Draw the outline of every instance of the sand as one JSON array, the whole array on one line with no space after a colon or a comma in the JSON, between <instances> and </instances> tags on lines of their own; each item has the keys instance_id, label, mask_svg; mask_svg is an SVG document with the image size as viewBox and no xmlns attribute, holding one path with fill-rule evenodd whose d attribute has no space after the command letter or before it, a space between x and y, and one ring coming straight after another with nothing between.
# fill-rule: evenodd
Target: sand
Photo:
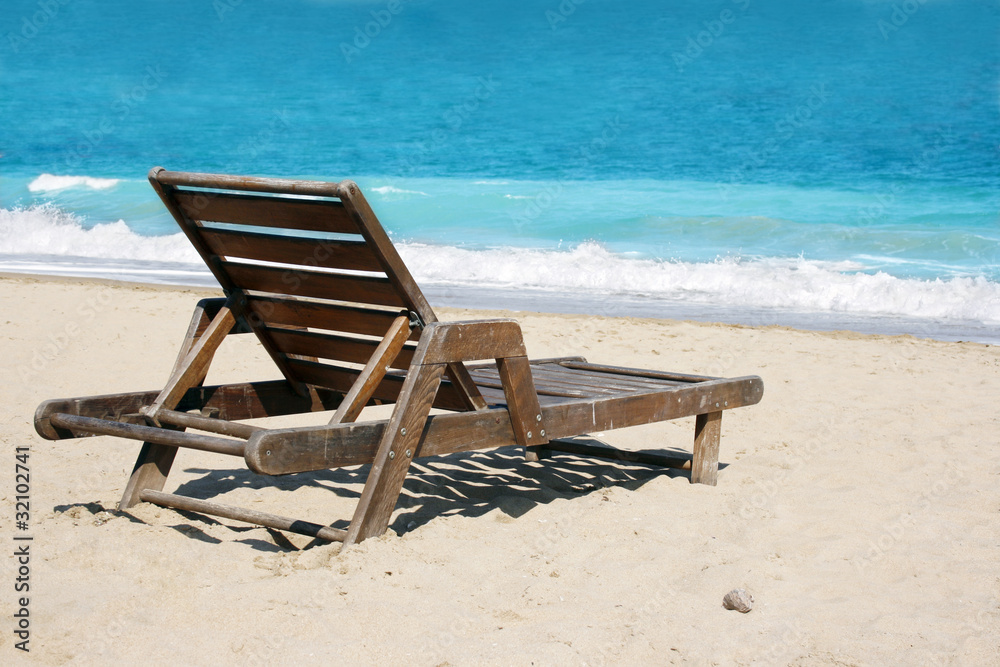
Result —
<instances>
[{"instance_id":1,"label":"sand","mask_svg":"<svg viewBox=\"0 0 1000 667\"><path fill-rule=\"evenodd\" d=\"M565 457L528 464L512 448L415 462L387 534L346 551L296 535L144 505L124 513L114 510L139 447L133 442L103 437L49 442L34 434L33 409L44 399L157 388L164 382L196 299L215 292L88 281L8 277L0 279L0 328L6 381L0 388L0 440L4 444L3 539L13 554L16 535L30 534L30 654L14 649L17 562L9 556L3 570L3 659L42 664L276 664L345 662L349 664L750 664L1000 664L1000 349L978 344L654 320L441 309L442 320L514 315L521 322L531 357L582 354L591 361L717 375L760 374L766 386L761 404L725 413L718 487L690 485L687 473ZM183 451L165 489L315 521L349 518L364 478L351 469L279 478L256 477L237 459ZM251 336L227 340L208 378L211 383L278 377ZM622 447L691 450L692 419L598 435ZM30 529L14 528L14 448L30 447ZM732 588L746 588L757 602L748 615L722 609L722 597Z\"/></svg>"}]
</instances>

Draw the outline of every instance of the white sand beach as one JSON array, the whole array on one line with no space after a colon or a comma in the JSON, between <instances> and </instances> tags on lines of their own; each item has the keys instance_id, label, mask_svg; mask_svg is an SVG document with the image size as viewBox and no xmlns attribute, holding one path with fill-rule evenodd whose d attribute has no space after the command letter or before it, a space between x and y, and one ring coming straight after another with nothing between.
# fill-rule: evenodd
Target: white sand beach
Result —
<instances>
[{"instance_id":1,"label":"white sand beach","mask_svg":"<svg viewBox=\"0 0 1000 667\"><path fill-rule=\"evenodd\" d=\"M15 447L30 447L30 593L15 593L16 559L3 559L4 653L26 664L349 664L452 665L749 664L774 665L1000 664L1000 348L980 344L657 320L441 309L443 320L511 316L520 320L532 358L580 354L595 362L714 375L761 375L766 389L761 404L724 413L718 486L690 485L688 473L564 456L529 464L512 448L415 461L387 534L346 550L301 536L142 504L124 513L115 509L140 445L108 437L48 442L34 432L33 411L43 399L154 389L166 380L196 300L216 291L10 275L0 279L0 330L5 367L0 428L8 474L0 489L8 553L15 549ZM349 517L365 477L353 468L275 478L252 475L239 459L183 450L164 489L322 523ZM207 382L272 379L279 375L253 338L242 335L224 343ZM595 435L624 448L691 449L693 419ZM13 616L20 595L30 597L30 653L14 651ZM748 614L723 609L722 597L733 588L746 588L756 600Z\"/></svg>"}]
</instances>

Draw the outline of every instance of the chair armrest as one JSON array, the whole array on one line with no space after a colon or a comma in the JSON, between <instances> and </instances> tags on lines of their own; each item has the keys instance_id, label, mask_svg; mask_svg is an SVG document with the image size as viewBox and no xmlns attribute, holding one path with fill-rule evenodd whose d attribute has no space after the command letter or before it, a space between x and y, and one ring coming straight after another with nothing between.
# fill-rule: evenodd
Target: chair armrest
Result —
<instances>
[{"instance_id":1,"label":"chair armrest","mask_svg":"<svg viewBox=\"0 0 1000 667\"><path fill-rule=\"evenodd\" d=\"M411 367L432 367L483 359L494 359L496 362L516 441L525 448L546 444L548 440L536 391L519 324L513 318L487 320L431 323L425 327ZM537 460L533 451L529 455L530 460Z\"/></svg>"},{"instance_id":2,"label":"chair armrest","mask_svg":"<svg viewBox=\"0 0 1000 667\"><path fill-rule=\"evenodd\" d=\"M500 359L526 356L521 328L515 319L492 319L484 320L431 323L425 326L414 362L424 364L442 364L487 359Z\"/></svg>"}]
</instances>

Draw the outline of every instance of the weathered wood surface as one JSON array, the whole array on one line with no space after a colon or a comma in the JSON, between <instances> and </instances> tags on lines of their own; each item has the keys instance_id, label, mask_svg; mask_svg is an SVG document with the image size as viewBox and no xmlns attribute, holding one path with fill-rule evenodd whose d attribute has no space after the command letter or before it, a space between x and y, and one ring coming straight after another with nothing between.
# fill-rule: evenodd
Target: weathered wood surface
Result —
<instances>
[{"instance_id":1,"label":"weathered wood surface","mask_svg":"<svg viewBox=\"0 0 1000 667\"><path fill-rule=\"evenodd\" d=\"M247 439L256 432L267 430L261 427L224 420L213 417L207 417L184 412L162 409L157 411L156 418L161 423L195 429L243 439Z\"/></svg>"},{"instance_id":2,"label":"weathered wood surface","mask_svg":"<svg viewBox=\"0 0 1000 667\"><path fill-rule=\"evenodd\" d=\"M425 363L450 363L484 359L497 359L526 355L520 328L517 322L511 319L465 321L429 324L425 328L425 336L428 338Z\"/></svg>"},{"instance_id":3,"label":"weathered wood surface","mask_svg":"<svg viewBox=\"0 0 1000 667\"><path fill-rule=\"evenodd\" d=\"M382 337L399 314L406 315L406 311L381 309L285 298L250 295L248 299L248 309L254 319L273 325L302 326L312 329L321 329ZM411 333L410 340L419 339L419 329Z\"/></svg>"},{"instance_id":4,"label":"weathered wood surface","mask_svg":"<svg viewBox=\"0 0 1000 667\"><path fill-rule=\"evenodd\" d=\"M245 443L241 440L236 440L190 433L157 427L117 422L74 415L55 414L50 417L51 423L55 426L76 432L80 431L144 441L157 444L195 449L236 456L243 456Z\"/></svg>"},{"instance_id":5,"label":"weathered wood surface","mask_svg":"<svg viewBox=\"0 0 1000 667\"><path fill-rule=\"evenodd\" d=\"M559 362L562 366L573 369L597 371L601 371L619 375L623 375L684 382L698 382L717 379L709 376L705 376L653 370L638 369L608 365L579 362L570 360Z\"/></svg>"},{"instance_id":6,"label":"weathered wood surface","mask_svg":"<svg viewBox=\"0 0 1000 667\"><path fill-rule=\"evenodd\" d=\"M162 185L229 190L242 190L272 194L282 194L327 197L339 197L339 183L333 182L313 181L207 173L170 171L158 166L151 169L149 173L149 179Z\"/></svg>"},{"instance_id":7,"label":"weathered wood surface","mask_svg":"<svg viewBox=\"0 0 1000 667\"><path fill-rule=\"evenodd\" d=\"M336 542L343 542L346 535L346 531L305 521L296 520L268 513L215 503L189 497L152 490L145 490L140 493L140 500L166 507L230 519Z\"/></svg>"},{"instance_id":8,"label":"weathered wood surface","mask_svg":"<svg viewBox=\"0 0 1000 667\"><path fill-rule=\"evenodd\" d=\"M546 428L536 391L533 383L530 365L526 357L521 355L498 359L497 363L499 375L501 379L515 437L519 445L526 447L542 445L548 442ZM526 451L527 460L537 460L537 453L530 449Z\"/></svg>"},{"instance_id":9,"label":"weathered wood surface","mask_svg":"<svg viewBox=\"0 0 1000 667\"><path fill-rule=\"evenodd\" d=\"M749 377L708 381L658 392L644 393L601 399L576 401L540 408L548 439L558 439L707 413L715 403L726 404L727 409L756 404L762 396L763 386L759 377ZM369 463L374 459L375 444L381 440L387 421L381 420L356 424L271 430L253 435L247 443L245 457L250 469L262 474L282 474ZM426 422L420 456L430 456L517 444L508 412L502 408L478 412L431 415Z\"/></svg>"},{"instance_id":10,"label":"weathered wood surface","mask_svg":"<svg viewBox=\"0 0 1000 667\"><path fill-rule=\"evenodd\" d=\"M402 348L409 336L409 318L401 315L392 325L381 343L377 347L346 395L343 401L330 420L330 424L353 422L372 397L378 386L391 368L391 364Z\"/></svg>"},{"instance_id":11,"label":"weathered wood surface","mask_svg":"<svg viewBox=\"0 0 1000 667\"><path fill-rule=\"evenodd\" d=\"M236 317L228 305L222 307L201 336L196 339L183 359L179 361L163 389L152 404L149 416L155 420L155 412L161 408L174 409L185 393L192 387L202 383L206 376L210 364L217 349L236 324Z\"/></svg>"},{"instance_id":12,"label":"weathered wood surface","mask_svg":"<svg viewBox=\"0 0 1000 667\"><path fill-rule=\"evenodd\" d=\"M357 234L359 230L341 202L333 200L327 201L320 200L290 199L255 195L175 190L173 196L181 210L190 220L271 227L309 231Z\"/></svg>"},{"instance_id":13,"label":"weathered wood surface","mask_svg":"<svg viewBox=\"0 0 1000 667\"><path fill-rule=\"evenodd\" d=\"M692 483L700 483L715 486L717 482L718 464L721 429L722 410L698 414L696 420L691 479Z\"/></svg>"},{"instance_id":14,"label":"weathered wood surface","mask_svg":"<svg viewBox=\"0 0 1000 667\"><path fill-rule=\"evenodd\" d=\"M399 402L380 439L364 489L353 517L344 544L348 545L383 534L387 528L389 519L398 499L410 463L419 453L423 429L445 368L444 364L415 365L408 376L400 395ZM422 360L418 351L418 361Z\"/></svg>"},{"instance_id":15,"label":"weathered wood surface","mask_svg":"<svg viewBox=\"0 0 1000 667\"><path fill-rule=\"evenodd\" d=\"M332 273L296 268L288 268L257 265L234 261L219 261L221 268L229 274L234 283L245 289L282 295L291 295L388 306L405 306L404 302L396 292L387 278L380 277Z\"/></svg>"},{"instance_id":16,"label":"weathered wood surface","mask_svg":"<svg viewBox=\"0 0 1000 667\"><path fill-rule=\"evenodd\" d=\"M381 268L372 252L364 241L351 241L285 236L205 227L200 232L210 249L218 256L235 257L287 264L325 267L334 269L381 272Z\"/></svg>"},{"instance_id":17,"label":"weathered wood surface","mask_svg":"<svg viewBox=\"0 0 1000 667\"><path fill-rule=\"evenodd\" d=\"M162 489L170 469L178 451L178 447L148 442L143 442L142 446L118 505L118 510L125 510L141 502L140 495L143 491L158 491Z\"/></svg>"},{"instance_id":18,"label":"weathered wood surface","mask_svg":"<svg viewBox=\"0 0 1000 667\"><path fill-rule=\"evenodd\" d=\"M264 382L195 387L187 391L176 407L178 411L199 410L206 409L213 412L219 419L233 421L335 409L341 402L342 394L325 389L317 389L314 397L297 395L284 379ZM159 394L158 390L62 399L54 399L44 402L37 408L34 420L36 432L44 438L51 440L88 436L93 433L76 432L53 425L50 420L51 414L60 413L128 423L146 423L139 409L151 404Z\"/></svg>"},{"instance_id":19,"label":"weathered wood surface","mask_svg":"<svg viewBox=\"0 0 1000 667\"><path fill-rule=\"evenodd\" d=\"M268 331L277 346L288 354L304 355L309 354L325 359L364 364L375 354L379 347L380 341L326 333L269 327ZM415 347L400 347L396 356L388 362L391 368L405 370L409 366ZM404 341L410 337L410 331L407 325Z\"/></svg>"}]
</instances>

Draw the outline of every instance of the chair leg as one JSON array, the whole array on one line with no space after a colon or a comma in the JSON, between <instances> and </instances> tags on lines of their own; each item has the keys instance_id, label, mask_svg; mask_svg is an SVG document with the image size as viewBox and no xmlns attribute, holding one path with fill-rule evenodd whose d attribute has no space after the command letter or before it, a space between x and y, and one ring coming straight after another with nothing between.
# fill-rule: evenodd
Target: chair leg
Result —
<instances>
[{"instance_id":1,"label":"chair leg","mask_svg":"<svg viewBox=\"0 0 1000 667\"><path fill-rule=\"evenodd\" d=\"M411 367L392 416L382 438L357 507L344 542L345 547L371 537L376 537L384 533L401 491L411 461L417 456L425 425L445 369L444 363Z\"/></svg>"},{"instance_id":2,"label":"chair leg","mask_svg":"<svg viewBox=\"0 0 1000 667\"><path fill-rule=\"evenodd\" d=\"M698 483L716 486L717 480L722 411L709 413L697 415L696 419L695 434L691 472L691 483Z\"/></svg>"},{"instance_id":3,"label":"chair leg","mask_svg":"<svg viewBox=\"0 0 1000 667\"><path fill-rule=\"evenodd\" d=\"M177 447L144 442L130 478L118 507L119 510L125 510L141 502L140 495L143 490L161 491L163 487L172 464L177 452Z\"/></svg>"},{"instance_id":4,"label":"chair leg","mask_svg":"<svg viewBox=\"0 0 1000 667\"><path fill-rule=\"evenodd\" d=\"M228 299L219 309L214 318L208 319L203 303L199 303L195 311L171 372L170 379L153 404L146 409L154 420L157 409L161 407L172 410L189 387L202 385L215 351L222 341L237 324L231 311ZM140 495L143 490L161 491L176 455L178 447L144 442L119 505L121 511L141 502Z\"/></svg>"}]
</instances>

